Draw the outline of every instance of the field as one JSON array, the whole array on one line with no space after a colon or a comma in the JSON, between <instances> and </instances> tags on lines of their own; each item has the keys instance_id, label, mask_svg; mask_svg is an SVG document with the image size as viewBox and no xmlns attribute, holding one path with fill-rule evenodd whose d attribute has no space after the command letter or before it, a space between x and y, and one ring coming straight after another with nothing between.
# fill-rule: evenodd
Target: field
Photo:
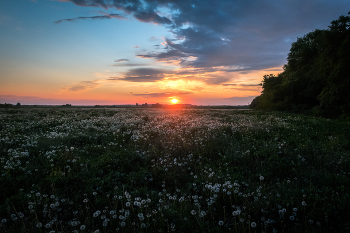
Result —
<instances>
[{"instance_id":1,"label":"field","mask_svg":"<svg viewBox=\"0 0 350 233\"><path fill-rule=\"evenodd\" d=\"M0 110L0 232L308 232L350 232L350 126L349 122L270 112L266 113L246 110L214 110L103 108L14 108Z\"/></svg>"}]
</instances>

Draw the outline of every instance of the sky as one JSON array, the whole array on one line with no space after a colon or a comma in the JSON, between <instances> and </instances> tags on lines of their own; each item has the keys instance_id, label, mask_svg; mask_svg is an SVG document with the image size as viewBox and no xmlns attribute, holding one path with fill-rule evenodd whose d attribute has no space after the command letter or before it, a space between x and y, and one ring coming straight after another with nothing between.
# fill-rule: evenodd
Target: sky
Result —
<instances>
[{"instance_id":1,"label":"sky","mask_svg":"<svg viewBox=\"0 0 350 233\"><path fill-rule=\"evenodd\" d=\"M12 0L0 2L0 103L48 105L113 105L153 103L170 104L172 99L176 98L180 104L206 105L246 105L262 92L260 84L264 75L281 73L292 43L309 32L318 29L327 29L331 22L350 12L350 0L157 0Z\"/></svg>"}]
</instances>

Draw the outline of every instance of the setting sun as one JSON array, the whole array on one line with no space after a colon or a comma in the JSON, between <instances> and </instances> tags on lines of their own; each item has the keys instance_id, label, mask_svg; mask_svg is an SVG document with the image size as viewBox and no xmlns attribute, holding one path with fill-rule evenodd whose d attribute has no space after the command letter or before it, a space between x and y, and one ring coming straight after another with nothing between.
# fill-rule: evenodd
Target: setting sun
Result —
<instances>
[{"instance_id":1,"label":"setting sun","mask_svg":"<svg viewBox=\"0 0 350 233\"><path fill-rule=\"evenodd\" d=\"M175 104L179 101L177 99L173 99L170 101L174 104Z\"/></svg>"}]
</instances>

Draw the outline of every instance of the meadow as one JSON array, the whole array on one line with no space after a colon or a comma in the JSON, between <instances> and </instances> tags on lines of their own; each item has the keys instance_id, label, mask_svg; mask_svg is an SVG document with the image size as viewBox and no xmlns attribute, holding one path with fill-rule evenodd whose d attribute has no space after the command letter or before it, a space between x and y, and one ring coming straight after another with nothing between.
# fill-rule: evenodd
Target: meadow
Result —
<instances>
[{"instance_id":1,"label":"meadow","mask_svg":"<svg viewBox=\"0 0 350 233\"><path fill-rule=\"evenodd\" d=\"M98 108L73 108L22 108L0 109L0 232L243 232L350 232L350 122L274 112L262 112L246 110L235 110Z\"/></svg>"}]
</instances>

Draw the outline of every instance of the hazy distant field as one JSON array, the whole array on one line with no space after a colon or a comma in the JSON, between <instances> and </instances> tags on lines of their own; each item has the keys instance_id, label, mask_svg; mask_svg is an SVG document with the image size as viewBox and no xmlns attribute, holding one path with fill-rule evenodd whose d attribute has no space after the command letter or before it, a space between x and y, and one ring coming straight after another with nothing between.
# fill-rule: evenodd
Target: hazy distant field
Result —
<instances>
[{"instance_id":1,"label":"hazy distant field","mask_svg":"<svg viewBox=\"0 0 350 233\"><path fill-rule=\"evenodd\" d=\"M263 113L254 111L163 109L30 108L24 109L0 109L0 232L350 232L350 123L277 113Z\"/></svg>"}]
</instances>

